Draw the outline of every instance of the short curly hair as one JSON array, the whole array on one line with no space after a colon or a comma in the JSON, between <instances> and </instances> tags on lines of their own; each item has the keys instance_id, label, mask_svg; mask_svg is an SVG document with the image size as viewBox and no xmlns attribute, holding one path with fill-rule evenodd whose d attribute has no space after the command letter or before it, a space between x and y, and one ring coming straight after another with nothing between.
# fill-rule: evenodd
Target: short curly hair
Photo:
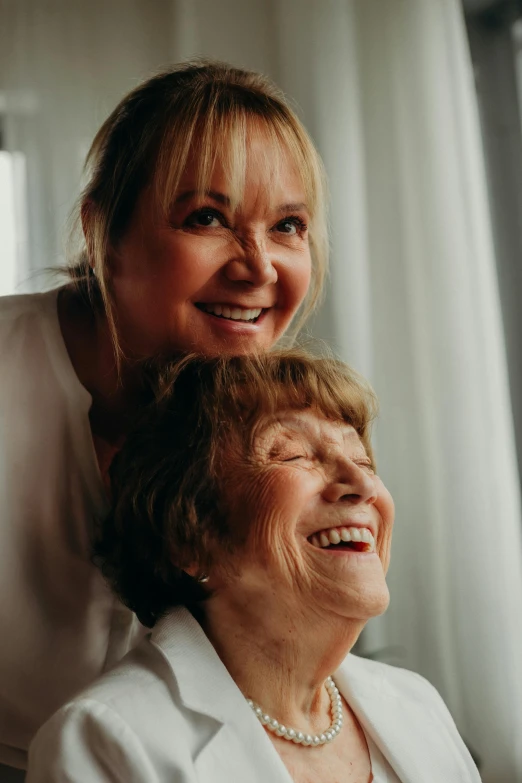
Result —
<instances>
[{"instance_id":1,"label":"short curly hair","mask_svg":"<svg viewBox=\"0 0 522 783\"><path fill-rule=\"evenodd\" d=\"M113 501L110 514L100 523L94 546L94 557L112 588L145 626L152 627L160 616L178 604L196 608L209 593L200 579L187 575L186 569L196 563L202 574L211 569L215 552L225 547L231 552L239 543L227 520L226 461L221 457L232 444L238 445L246 459L253 448L254 432L259 422L284 410L314 408L328 418L349 423L355 428L371 460L370 427L376 413L376 399L369 385L345 364L330 358L313 357L299 348L252 356L208 358L190 354L164 368L157 376L155 399L114 460L110 472Z\"/></svg>"}]
</instances>

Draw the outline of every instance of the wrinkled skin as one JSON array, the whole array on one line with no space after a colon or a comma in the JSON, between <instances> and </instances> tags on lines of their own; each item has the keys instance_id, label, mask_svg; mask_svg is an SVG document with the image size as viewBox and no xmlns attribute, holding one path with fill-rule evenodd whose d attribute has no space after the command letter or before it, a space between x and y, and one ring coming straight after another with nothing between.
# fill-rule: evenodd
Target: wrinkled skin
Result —
<instances>
[{"instance_id":1,"label":"wrinkled skin","mask_svg":"<svg viewBox=\"0 0 522 783\"><path fill-rule=\"evenodd\" d=\"M214 593L204 605L206 632L241 690L284 724L313 734L323 732L328 722L329 701L323 684L327 676L335 671L356 640L367 619L385 611L389 598L385 577L389 562L394 512L392 497L376 473L359 437L351 426L328 420L315 410L283 412L275 421L259 423L253 452L247 460L239 447L226 456L227 488L234 530L247 530L245 540L231 553L221 552L208 582ZM354 782L367 783L371 775L369 756L363 732L349 706L344 702L343 742L307 750L269 734L295 781L326 781L344 779L349 768ZM370 527L377 545L374 553L335 552L315 548L308 539L313 534L330 527L358 525Z\"/></svg>"}]
</instances>

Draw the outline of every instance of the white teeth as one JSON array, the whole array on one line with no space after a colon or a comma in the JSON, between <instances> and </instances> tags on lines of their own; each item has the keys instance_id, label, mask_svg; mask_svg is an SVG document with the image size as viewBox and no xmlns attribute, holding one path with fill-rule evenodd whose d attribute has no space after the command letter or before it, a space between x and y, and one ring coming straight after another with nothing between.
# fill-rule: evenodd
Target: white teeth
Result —
<instances>
[{"instance_id":1,"label":"white teeth","mask_svg":"<svg viewBox=\"0 0 522 783\"><path fill-rule=\"evenodd\" d=\"M310 539L310 543L317 548L326 548L331 545L336 545L341 542L361 542L368 545L366 552L375 552L375 540L370 530L366 528L344 527L339 528L333 528L313 535Z\"/></svg>"},{"instance_id":2,"label":"white teeth","mask_svg":"<svg viewBox=\"0 0 522 783\"><path fill-rule=\"evenodd\" d=\"M207 312L233 320L250 321L257 318L262 313L262 308L248 309L242 309L238 307L230 307L226 305L214 304L205 304L200 306Z\"/></svg>"}]
</instances>

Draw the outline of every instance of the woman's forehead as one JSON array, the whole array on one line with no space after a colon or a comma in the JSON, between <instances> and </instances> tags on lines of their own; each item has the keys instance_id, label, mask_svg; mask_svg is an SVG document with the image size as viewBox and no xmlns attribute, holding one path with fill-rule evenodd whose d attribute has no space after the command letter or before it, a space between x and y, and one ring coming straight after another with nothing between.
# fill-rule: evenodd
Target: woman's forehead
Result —
<instances>
[{"instance_id":1,"label":"woman's forehead","mask_svg":"<svg viewBox=\"0 0 522 783\"><path fill-rule=\"evenodd\" d=\"M220 193L229 201L243 202L248 194L258 192L274 201L282 199L282 203L297 203L306 202L307 196L303 178L291 156L280 149L261 135L256 135L249 142L244 159L234 157L232 152L228 161L224 155L218 157L204 179L201 175L202 161L198 153L192 154L180 178L178 190L180 194L184 191L211 191Z\"/></svg>"},{"instance_id":2,"label":"woman's forehead","mask_svg":"<svg viewBox=\"0 0 522 783\"><path fill-rule=\"evenodd\" d=\"M172 204L187 193L195 194L203 198L208 193L217 193L227 202L236 207L242 204L246 197L269 199L273 208L290 204L298 204L311 214L315 209L316 193L310 172L304 170L299 152L290 142L282 140L258 123L250 120L243 134L232 129L214 138L212 149L207 149L204 139L196 135L191 144L184 165L178 170L179 162L172 158L172 173L157 171L155 176L158 195L165 206Z\"/></svg>"},{"instance_id":3,"label":"woman's forehead","mask_svg":"<svg viewBox=\"0 0 522 783\"><path fill-rule=\"evenodd\" d=\"M334 420L327 417L318 410L305 409L303 410L288 410L268 418L262 423L255 435L255 439L259 442L264 441L266 445L276 442L279 438L283 440L301 436L311 440L319 440L326 443L335 443L342 444L351 443L355 445L362 444L359 435L353 426L344 420Z\"/></svg>"}]
</instances>

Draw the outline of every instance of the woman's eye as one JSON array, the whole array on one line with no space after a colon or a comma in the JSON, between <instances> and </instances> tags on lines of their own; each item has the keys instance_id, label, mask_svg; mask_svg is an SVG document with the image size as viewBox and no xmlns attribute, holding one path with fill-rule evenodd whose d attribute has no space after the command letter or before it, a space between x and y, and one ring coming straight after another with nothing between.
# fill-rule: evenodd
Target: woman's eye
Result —
<instances>
[{"instance_id":1,"label":"woman's eye","mask_svg":"<svg viewBox=\"0 0 522 783\"><path fill-rule=\"evenodd\" d=\"M185 224L189 226L204 227L217 227L224 224L223 216L213 210L206 209L202 209L194 212L185 220Z\"/></svg>"},{"instance_id":2,"label":"woman's eye","mask_svg":"<svg viewBox=\"0 0 522 783\"><path fill-rule=\"evenodd\" d=\"M291 236L305 233L307 229L306 223L300 218L295 216L284 219L277 224L275 228L280 232Z\"/></svg>"},{"instance_id":3,"label":"woman's eye","mask_svg":"<svg viewBox=\"0 0 522 783\"><path fill-rule=\"evenodd\" d=\"M298 454L294 455L283 458L282 462L289 462L296 461L300 459L305 459L307 455L301 454Z\"/></svg>"},{"instance_id":4,"label":"woman's eye","mask_svg":"<svg viewBox=\"0 0 522 783\"><path fill-rule=\"evenodd\" d=\"M362 461L360 462L356 462L357 465L364 470L372 474L376 473L375 472L371 462L367 461Z\"/></svg>"}]
</instances>

